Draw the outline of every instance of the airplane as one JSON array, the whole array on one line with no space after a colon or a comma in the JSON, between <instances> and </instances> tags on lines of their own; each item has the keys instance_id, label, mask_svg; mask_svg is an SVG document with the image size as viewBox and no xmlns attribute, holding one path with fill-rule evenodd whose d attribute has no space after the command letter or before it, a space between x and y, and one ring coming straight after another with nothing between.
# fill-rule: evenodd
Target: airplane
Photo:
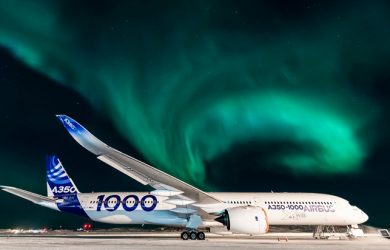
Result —
<instances>
[{"instance_id":1,"label":"airplane","mask_svg":"<svg viewBox=\"0 0 390 250\"><path fill-rule=\"evenodd\" d=\"M96 155L98 159L144 185L151 186L152 192L115 192L81 193L67 173L58 157L54 156L49 156L46 163L47 197L10 186L0 186L5 191L44 207L85 217L93 221L114 224L151 224L185 228L181 234L181 240L205 240L204 228L221 229L233 233L255 235L267 234L270 225L310 225L317 226L317 236L321 234L326 226L345 226L354 230L352 234L358 229L358 225L367 221L368 217L361 209L350 204L347 200L330 194L308 193L245 193L205 192L109 146L97 138L75 120L65 115L56 115L73 138L86 149Z\"/></svg>"}]
</instances>

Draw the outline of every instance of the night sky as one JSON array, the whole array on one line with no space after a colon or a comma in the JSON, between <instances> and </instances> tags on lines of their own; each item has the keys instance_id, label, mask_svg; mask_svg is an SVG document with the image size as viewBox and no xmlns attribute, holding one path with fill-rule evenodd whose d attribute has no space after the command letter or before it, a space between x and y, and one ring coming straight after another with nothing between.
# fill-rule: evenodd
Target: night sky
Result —
<instances>
[{"instance_id":1,"label":"night sky","mask_svg":"<svg viewBox=\"0 0 390 250\"><path fill-rule=\"evenodd\" d=\"M323 192L341 196L364 210L371 217L367 224L383 227L390 225L389 201L390 161L389 127L390 75L390 4L385 1L190 1L13 1L0 0L0 184L19 187L37 193L46 194L45 173L45 155L57 154L81 192L102 191L145 191L149 189L101 162L73 141L54 114L68 114L108 144L206 191L249 191L256 192L281 191ZM83 219L49 210L1 191L0 228L23 226L74 227L83 223Z\"/></svg>"}]
</instances>

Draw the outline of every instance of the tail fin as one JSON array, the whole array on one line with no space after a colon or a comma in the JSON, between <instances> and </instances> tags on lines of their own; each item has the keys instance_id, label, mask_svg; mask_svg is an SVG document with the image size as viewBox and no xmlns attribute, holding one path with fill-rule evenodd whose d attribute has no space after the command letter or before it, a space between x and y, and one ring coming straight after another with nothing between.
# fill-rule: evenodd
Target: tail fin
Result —
<instances>
[{"instance_id":1,"label":"tail fin","mask_svg":"<svg viewBox=\"0 0 390 250\"><path fill-rule=\"evenodd\" d=\"M54 156L48 156L47 159L46 166L47 192L49 197L61 198L64 196L75 194L79 192L72 180L68 175L58 157Z\"/></svg>"}]
</instances>

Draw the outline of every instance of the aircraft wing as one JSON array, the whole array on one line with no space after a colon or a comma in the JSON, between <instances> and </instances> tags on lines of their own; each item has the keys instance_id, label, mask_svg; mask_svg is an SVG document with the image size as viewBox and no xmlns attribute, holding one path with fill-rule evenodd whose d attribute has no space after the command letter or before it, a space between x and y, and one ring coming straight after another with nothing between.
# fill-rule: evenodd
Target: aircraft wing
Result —
<instances>
[{"instance_id":1,"label":"aircraft wing","mask_svg":"<svg viewBox=\"0 0 390 250\"><path fill-rule=\"evenodd\" d=\"M172 203L179 203L176 205L184 205L196 203L200 205L203 204L213 204L220 203L221 201L210 195L184 182L145 163L123 153L107 145L98 139L75 120L65 115L57 115L66 129L77 142L82 146L97 156L98 159L102 161L123 173L136 180L144 185L149 185L154 188L156 193L168 196L178 196L181 198L177 200L172 200Z\"/></svg>"}]
</instances>

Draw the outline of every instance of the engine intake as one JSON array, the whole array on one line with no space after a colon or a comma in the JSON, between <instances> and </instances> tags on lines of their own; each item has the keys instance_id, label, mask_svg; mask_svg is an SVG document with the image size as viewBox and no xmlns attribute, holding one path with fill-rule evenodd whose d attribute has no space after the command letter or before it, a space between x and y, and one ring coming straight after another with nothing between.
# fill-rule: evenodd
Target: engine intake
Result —
<instances>
[{"instance_id":1,"label":"engine intake","mask_svg":"<svg viewBox=\"0 0 390 250\"><path fill-rule=\"evenodd\" d=\"M223 214L219 217L215 219L217 221L221 223L226 226L229 231L236 233L251 234L251 235L262 234L267 233L269 229L269 224L267 215L264 209L259 207L246 206L248 207L238 207L226 209Z\"/></svg>"}]
</instances>

